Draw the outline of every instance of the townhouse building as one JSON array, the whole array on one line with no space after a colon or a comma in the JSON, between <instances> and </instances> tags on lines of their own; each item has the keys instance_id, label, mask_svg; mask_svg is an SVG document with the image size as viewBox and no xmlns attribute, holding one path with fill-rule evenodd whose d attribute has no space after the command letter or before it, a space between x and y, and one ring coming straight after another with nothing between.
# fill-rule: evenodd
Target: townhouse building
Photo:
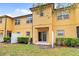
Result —
<instances>
[{"instance_id":1,"label":"townhouse building","mask_svg":"<svg viewBox=\"0 0 79 59\"><path fill-rule=\"evenodd\" d=\"M52 40L53 40L55 44L56 41L56 38L62 38L60 37L69 38L79 38L79 16L78 18L79 12L79 4L72 4L68 6L65 7L64 5L57 6L59 7L57 8L55 8L54 4L50 3L51 4L45 4L41 6L43 8L40 9L40 6L35 7L31 8L32 13L33 17L33 40L34 44L42 44L51 45L52 44ZM60 6L62 7L60 8L59 9ZM54 34L55 35L52 34L53 32Z\"/></svg>"},{"instance_id":2,"label":"townhouse building","mask_svg":"<svg viewBox=\"0 0 79 59\"><path fill-rule=\"evenodd\" d=\"M27 36L31 38L32 38L33 42L33 44L41 44L50 45L52 44L52 40L53 40L55 44L56 38L62 37L67 38L79 38L79 19L78 14L79 16L79 4L73 4L68 6L64 8L65 7L59 8L55 8L54 4L50 3L46 4L44 4L39 6L35 6L35 7L29 9L32 11L32 14L25 15L12 18L13 17L7 16L5 15L0 17L0 40L5 36L11 36L12 33L21 34L21 36ZM53 34L54 32L54 36Z\"/></svg>"},{"instance_id":3,"label":"townhouse building","mask_svg":"<svg viewBox=\"0 0 79 59\"><path fill-rule=\"evenodd\" d=\"M12 17L5 15L0 17L0 42L1 42L5 41L3 39L4 36L8 36L11 37L12 35L12 33L14 33L18 34L23 37L28 36L26 37L32 38L32 14L28 14L30 15L24 15L12 18Z\"/></svg>"}]
</instances>

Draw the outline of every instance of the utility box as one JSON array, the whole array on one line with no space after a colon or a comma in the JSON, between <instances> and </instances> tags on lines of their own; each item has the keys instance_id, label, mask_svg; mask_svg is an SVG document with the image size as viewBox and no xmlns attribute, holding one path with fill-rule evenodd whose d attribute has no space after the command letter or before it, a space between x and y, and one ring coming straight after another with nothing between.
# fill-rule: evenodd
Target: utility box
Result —
<instances>
[{"instance_id":1,"label":"utility box","mask_svg":"<svg viewBox=\"0 0 79 59\"><path fill-rule=\"evenodd\" d=\"M18 42L18 38L20 35L21 34L13 33L12 32L11 39L11 43L17 43Z\"/></svg>"}]
</instances>

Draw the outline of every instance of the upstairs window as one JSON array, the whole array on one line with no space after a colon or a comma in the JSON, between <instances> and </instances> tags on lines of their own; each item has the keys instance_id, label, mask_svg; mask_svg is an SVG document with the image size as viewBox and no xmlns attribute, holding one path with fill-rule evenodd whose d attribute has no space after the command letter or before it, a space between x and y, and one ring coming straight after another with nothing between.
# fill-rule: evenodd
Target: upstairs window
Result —
<instances>
[{"instance_id":1,"label":"upstairs window","mask_svg":"<svg viewBox=\"0 0 79 59\"><path fill-rule=\"evenodd\" d=\"M69 19L69 13L63 12L62 12L58 14L57 17L58 20L62 20Z\"/></svg>"},{"instance_id":2,"label":"upstairs window","mask_svg":"<svg viewBox=\"0 0 79 59\"><path fill-rule=\"evenodd\" d=\"M15 19L15 25L19 25L20 23L20 19L16 18L18 19Z\"/></svg>"},{"instance_id":3,"label":"upstairs window","mask_svg":"<svg viewBox=\"0 0 79 59\"><path fill-rule=\"evenodd\" d=\"M40 12L40 16L44 16L44 13L42 12Z\"/></svg>"},{"instance_id":4,"label":"upstairs window","mask_svg":"<svg viewBox=\"0 0 79 59\"><path fill-rule=\"evenodd\" d=\"M28 16L26 20L26 23L32 23L32 16Z\"/></svg>"},{"instance_id":5,"label":"upstairs window","mask_svg":"<svg viewBox=\"0 0 79 59\"><path fill-rule=\"evenodd\" d=\"M55 3L54 5L55 9L63 8L68 7L73 5L75 3Z\"/></svg>"},{"instance_id":6,"label":"upstairs window","mask_svg":"<svg viewBox=\"0 0 79 59\"><path fill-rule=\"evenodd\" d=\"M0 18L0 23L2 23L2 18Z\"/></svg>"}]
</instances>

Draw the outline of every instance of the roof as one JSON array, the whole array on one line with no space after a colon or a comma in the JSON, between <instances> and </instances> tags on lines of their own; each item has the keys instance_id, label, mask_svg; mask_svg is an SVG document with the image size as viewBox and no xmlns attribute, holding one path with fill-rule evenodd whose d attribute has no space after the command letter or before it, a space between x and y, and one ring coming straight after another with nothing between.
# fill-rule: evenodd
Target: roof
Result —
<instances>
[{"instance_id":1,"label":"roof","mask_svg":"<svg viewBox=\"0 0 79 59\"><path fill-rule=\"evenodd\" d=\"M16 18L24 17L27 16L25 17L32 16L32 14L27 14L29 15L24 15L15 17L13 18Z\"/></svg>"},{"instance_id":2,"label":"roof","mask_svg":"<svg viewBox=\"0 0 79 59\"><path fill-rule=\"evenodd\" d=\"M55 4L53 3L46 3L48 4L44 4L41 6L45 6L51 4ZM42 5L39 5L37 6L29 9L31 10L35 8L37 8Z\"/></svg>"},{"instance_id":3,"label":"roof","mask_svg":"<svg viewBox=\"0 0 79 59\"><path fill-rule=\"evenodd\" d=\"M4 15L0 16L0 18L4 17L8 17L13 19L13 17L7 15Z\"/></svg>"},{"instance_id":4,"label":"roof","mask_svg":"<svg viewBox=\"0 0 79 59\"><path fill-rule=\"evenodd\" d=\"M27 14L29 15L24 15L15 17L7 16L9 15L4 15L0 16L0 18L4 17L8 17L12 19L22 17L28 16L32 16L32 14Z\"/></svg>"}]
</instances>

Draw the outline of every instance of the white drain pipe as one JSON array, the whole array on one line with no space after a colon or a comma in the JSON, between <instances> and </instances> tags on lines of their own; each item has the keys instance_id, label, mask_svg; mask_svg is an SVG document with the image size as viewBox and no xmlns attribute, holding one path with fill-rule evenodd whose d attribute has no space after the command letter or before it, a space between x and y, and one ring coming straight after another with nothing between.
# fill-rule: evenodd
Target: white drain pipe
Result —
<instances>
[{"instance_id":1,"label":"white drain pipe","mask_svg":"<svg viewBox=\"0 0 79 59\"><path fill-rule=\"evenodd\" d=\"M52 30L52 48L54 48L54 32Z\"/></svg>"}]
</instances>

